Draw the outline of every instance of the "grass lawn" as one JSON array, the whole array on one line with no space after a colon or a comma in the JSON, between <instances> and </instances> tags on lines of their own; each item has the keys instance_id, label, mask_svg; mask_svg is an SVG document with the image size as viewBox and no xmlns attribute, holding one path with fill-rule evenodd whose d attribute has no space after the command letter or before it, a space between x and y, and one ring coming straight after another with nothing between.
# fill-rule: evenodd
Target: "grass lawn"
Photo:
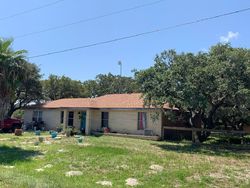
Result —
<instances>
[{"instance_id":1,"label":"grass lawn","mask_svg":"<svg viewBox=\"0 0 250 188\"><path fill-rule=\"evenodd\" d=\"M30 133L25 133L24 136L17 137L11 134L0 134L0 187L20 188L73 187L109 187L95 183L99 181L110 181L113 187L128 187L125 182L129 178L135 178L139 184L135 187L250 187L250 150L247 148L236 148L241 146L230 148L225 145L206 144L199 146L192 146L190 142L162 142L141 140L108 136L94 137L89 136L84 138L84 144L77 144L76 138L63 138L60 140L48 140L36 146L37 137ZM82 172L82 175L76 176L65 176L68 171ZM152 165L160 165L160 167L152 170ZM42 137L50 137L44 133Z\"/></svg>"}]
</instances>

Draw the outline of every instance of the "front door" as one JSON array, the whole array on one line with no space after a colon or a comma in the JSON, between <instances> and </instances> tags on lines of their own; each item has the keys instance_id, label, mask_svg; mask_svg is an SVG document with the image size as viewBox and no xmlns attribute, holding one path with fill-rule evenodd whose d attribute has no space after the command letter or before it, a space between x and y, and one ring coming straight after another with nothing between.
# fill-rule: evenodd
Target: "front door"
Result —
<instances>
[{"instance_id":1,"label":"front door","mask_svg":"<svg viewBox=\"0 0 250 188\"><path fill-rule=\"evenodd\" d=\"M85 133L86 125L86 112L82 112L81 115L81 122L80 129L82 133Z\"/></svg>"}]
</instances>

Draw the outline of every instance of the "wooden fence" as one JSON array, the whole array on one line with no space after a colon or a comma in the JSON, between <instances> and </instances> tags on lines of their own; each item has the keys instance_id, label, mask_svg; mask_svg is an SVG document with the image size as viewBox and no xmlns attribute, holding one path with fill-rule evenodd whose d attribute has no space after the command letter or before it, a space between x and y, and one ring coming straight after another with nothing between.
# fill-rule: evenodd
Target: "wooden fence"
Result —
<instances>
[{"instance_id":1,"label":"wooden fence","mask_svg":"<svg viewBox=\"0 0 250 188\"><path fill-rule=\"evenodd\" d=\"M201 132L205 131L213 133L217 133L230 134L237 134L242 136L243 138L243 134L244 135L248 133L244 131L228 130L224 130L210 129L199 128L191 127L190 128L186 127L167 126L164 126L163 129L179 131L191 131L192 133L192 140L195 144L196 142L197 144L198 140L196 132Z\"/></svg>"}]
</instances>

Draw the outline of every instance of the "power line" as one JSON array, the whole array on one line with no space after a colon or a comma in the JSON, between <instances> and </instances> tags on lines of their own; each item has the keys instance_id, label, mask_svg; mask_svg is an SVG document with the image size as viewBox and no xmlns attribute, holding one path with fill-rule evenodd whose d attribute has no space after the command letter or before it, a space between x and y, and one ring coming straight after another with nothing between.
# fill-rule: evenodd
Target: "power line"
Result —
<instances>
[{"instance_id":1,"label":"power line","mask_svg":"<svg viewBox=\"0 0 250 188\"><path fill-rule=\"evenodd\" d=\"M66 1L64 0L58 0L47 4L45 4L41 6L40 6L30 9L25 10L21 12L16 13L5 17L0 18L0 21L7 20L5 19L10 19L21 15L36 11L37 10L38 10L54 5L63 1Z\"/></svg>"},{"instance_id":2,"label":"power line","mask_svg":"<svg viewBox=\"0 0 250 188\"><path fill-rule=\"evenodd\" d=\"M158 0L156 1L144 4L139 5L132 7L120 10L111 12L109 13L97 16L88 18L87 19L83 19L73 22L62 25L59 25L54 27L50 27L46 29L41 30L28 33L16 36L15 39L19 38L23 38L29 36L38 34L46 32L60 29L68 27L79 24L93 21L107 17L119 14L130 11L146 7L154 5L164 1L167 1L165 0Z\"/></svg>"},{"instance_id":3,"label":"power line","mask_svg":"<svg viewBox=\"0 0 250 188\"><path fill-rule=\"evenodd\" d=\"M223 17L248 11L250 10L250 7L247 8L238 10L221 14L209 17L207 17L192 21L182 23L171 26L166 27L149 31L135 34L118 38L113 39L99 42L94 43L90 44L67 49L56 51L46 53L33 56L29 57L30 58L34 58L52 55L55 54L63 53L67 52L81 49L86 48L92 47L115 42L127 39L134 38L145 35L150 35L148 34L156 33L172 29L189 25L192 25L197 23L204 22L210 20L217 19Z\"/></svg>"}]
</instances>

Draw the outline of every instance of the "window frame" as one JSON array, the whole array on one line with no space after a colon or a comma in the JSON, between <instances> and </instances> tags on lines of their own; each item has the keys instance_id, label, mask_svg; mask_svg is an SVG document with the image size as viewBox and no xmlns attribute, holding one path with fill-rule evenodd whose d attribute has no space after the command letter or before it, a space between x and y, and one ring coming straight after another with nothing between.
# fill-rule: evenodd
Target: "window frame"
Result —
<instances>
[{"instance_id":1,"label":"window frame","mask_svg":"<svg viewBox=\"0 0 250 188\"><path fill-rule=\"evenodd\" d=\"M69 111L68 114L68 124L66 125L70 126L74 126L74 111ZM72 117L69 115L72 114Z\"/></svg>"},{"instance_id":2,"label":"window frame","mask_svg":"<svg viewBox=\"0 0 250 188\"><path fill-rule=\"evenodd\" d=\"M101 126L102 128L107 127L108 129L109 125L109 112L101 112ZM105 116L106 113L106 118Z\"/></svg>"},{"instance_id":3,"label":"window frame","mask_svg":"<svg viewBox=\"0 0 250 188\"><path fill-rule=\"evenodd\" d=\"M147 129L147 112L138 112L137 115L137 130L143 130ZM142 127L141 125L142 123Z\"/></svg>"},{"instance_id":4,"label":"window frame","mask_svg":"<svg viewBox=\"0 0 250 188\"><path fill-rule=\"evenodd\" d=\"M60 123L63 124L64 122L64 111L61 111L60 114Z\"/></svg>"},{"instance_id":5,"label":"window frame","mask_svg":"<svg viewBox=\"0 0 250 188\"><path fill-rule=\"evenodd\" d=\"M43 120L43 111L39 110L34 110L33 113L32 117L32 121L38 122L42 122Z\"/></svg>"}]
</instances>

